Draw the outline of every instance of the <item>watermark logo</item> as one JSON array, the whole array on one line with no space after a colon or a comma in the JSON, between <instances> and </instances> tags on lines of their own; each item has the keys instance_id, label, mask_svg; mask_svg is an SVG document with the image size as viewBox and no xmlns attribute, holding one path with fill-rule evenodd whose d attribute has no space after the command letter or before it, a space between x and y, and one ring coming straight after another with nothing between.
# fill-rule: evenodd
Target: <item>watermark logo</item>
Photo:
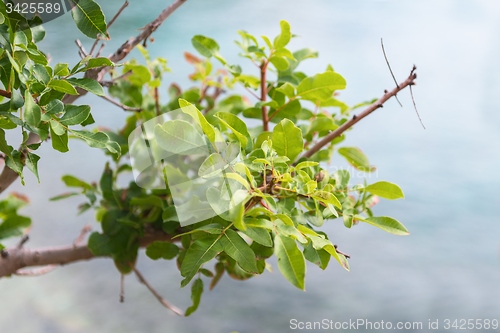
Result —
<instances>
[{"instance_id":1,"label":"watermark logo","mask_svg":"<svg viewBox=\"0 0 500 333\"><path fill-rule=\"evenodd\" d=\"M217 215L229 221L234 210L242 204L248 196L248 192L237 178L237 173L233 170L241 159L241 146L237 143L227 143L216 129L211 141L203 131L199 123L190 115L180 109L167 113L146 122L132 132L129 137L129 152L134 178L138 186L148 189L169 189L181 227L206 220Z\"/></svg>"},{"instance_id":2,"label":"watermark logo","mask_svg":"<svg viewBox=\"0 0 500 333\"><path fill-rule=\"evenodd\" d=\"M29 22L25 22L31 27L37 26L43 23L46 23L55 19L69 12L76 6L80 0L0 0L2 1L6 11L11 17L20 19L17 29L22 31L26 28L23 23L24 18Z\"/></svg>"}]
</instances>

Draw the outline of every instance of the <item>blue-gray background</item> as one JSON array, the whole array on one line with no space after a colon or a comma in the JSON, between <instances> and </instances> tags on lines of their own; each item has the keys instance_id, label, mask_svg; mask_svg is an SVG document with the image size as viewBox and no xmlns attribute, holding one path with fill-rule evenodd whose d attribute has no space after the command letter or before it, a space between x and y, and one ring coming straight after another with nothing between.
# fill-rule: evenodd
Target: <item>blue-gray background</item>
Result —
<instances>
[{"instance_id":1,"label":"blue-gray background","mask_svg":"<svg viewBox=\"0 0 500 333\"><path fill-rule=\"evenodd\" d=\"M165 80L188 84L186 77L192 70L183 62L182 51L193 51L189 38L196 34L204 34L218 40L223 54L232 62L244 62L236 57L237 49L233 42L239 29L272 36L278 33L279 19L289 20L294 33L300 35L289 45L293 49L309 46L320 51L320 59L310 60L302 69L310 73L322 71L329 62L347 79L349 86L340 96L351 105L377 96L394 85L382 55L379 39L383 37L393 70L400 80L406 78L413 64L417 64L419 77L414 93L426 130L419 124L407 91L400 94L404 109L392 101L359 124L349 134L345 144L361 147L379 169L368 181L387 180L401 185L407 195L404 200L393 202L384 201L374 209L377 215L390 215L405 223L412 235L398 238L365 224L348 230L338 221L327 223L324 228L339 247L351 255L351 272L344 271L334 263L324 273L312 265L308 266L306 293L294 289L277 271L243 282L225 277L214 291L205 293L199 311L189 318L177 317L159 305L151 294L131 276L126 278L126 303L118 303L120 277L110 261L101 259L67 266L41 277L2 279L0 286L0 332L231 332L289 332L289 320L312 321L325 318L337 321L362 318L373 321L430 321L449 319L500 319L500 229L496 210L500 207L499 185L500 89L500 3L496 1L423 0L403 1L329 1L262 1L189 0L154 33L155 42L148 45L152 55L166 57L173 71ZM92 213L74 217L79 199L50 203L47 198L65 191L59 176L67 173L80 174L86 180L97 180L103 167L103 154L78 142L70 142L70 153L60 154L42 145L40 167L42 183L38 185L33 177L27 176L27 186L16 185L11 189L30 195L32 205L24 211L34 218L29 247L71 243L84 224L94 222ZM112 29L106 55L157 15L168 1L131 0L129 6ZM179 289L179 273L171 262L150 262L142 252L138 265L145 275L167 299L183 308L189 305L189 289ZM48 36L41 46L51 53L52 61L74 63L77 59L74 38L82 38L88 49L91 41L80 35L67 15L46 25ZM78 102L94 103L94 117L105 126L116 128L124 117L124 112L97 98L86 97ZM122 1L108 1L102 5L109 19L119 7ZM331 165L340 163L337 155Z\"/></svg>"}]
</instances>

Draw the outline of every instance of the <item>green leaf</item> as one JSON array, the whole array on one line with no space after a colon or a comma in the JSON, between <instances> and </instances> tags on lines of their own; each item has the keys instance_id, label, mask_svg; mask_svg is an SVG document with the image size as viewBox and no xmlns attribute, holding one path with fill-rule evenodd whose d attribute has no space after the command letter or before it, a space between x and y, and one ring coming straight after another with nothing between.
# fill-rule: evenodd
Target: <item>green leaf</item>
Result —
<instances>
[{"instance_id":1,"label":"green leaf","mask_svg":"<svg viewBox=\"0 0 500 333\"><path fill-rule=\"evenodd\" d=\"M284 156L288 157L292 161L294 161L302 151L304 143L303 144L302 132L293 122L288 119L284 119L274 127L272 137L273 147L280 156Z\"/></svg>"},{"instance_id":2,"label":"green leaf","mask_svg":"<svg viewBox=\"0 0 500 333\"><path fill-rule=\"evenodd\" d=\"M301 290L305 290L305 279L306 267L303 253L299 249L295 240L277 234L274 239L274 252L278 260L278 268L286 279L295 286Z\"/></svg>"},{"instance_id":3,"label":"green leaf","mask_svg":"<svg viewBox=\"0 0 500 333\"><path fill-rule=\"evenodd\" d=\"M0 151L7 155L5 156L12 157L12 155L13 147L8 145L8 144L5 137L5 131L2 129L0 129Z\"/></svg>"},{"instance_id":4,"label":"green leaf","mask_svg":"<svg viewBox=\"0 0 500 333\"><path fill-rule=\"evenodd\" d=\"M68 64L66 63L59 63L55 65L53 75L56 76L65 76L69 75L70 72L69 71Z\"/></svg>"},{"instance_id":5,"label":"green leaf","mask_svg":"<svg viewBox=\"0 0 500 333\"><path fill-rule=\"evenodd\" d=\"M96 256L110 256L113 254L113 250L111 246L110 247L110 242L109 237L103 234L101 234L97 232L93 232L90 236L88 242L88 247L91 252Z\"/></svg>"},{"instance_id":6,"label":"green leaf","mask_svg":"<svg viewBox=\"0 0 500 333\"><path fill-rule=\"evenodd\" d=\"M295 87L291 84L287 82L280 86L281 87L276 88L276 91L278 91L282 93L289 98L291 98L295 96Z\"/></svg>"},{"instance_id":7,"label":"green leaf","mask_svg":"<svg viewBox=\"0 0 500 333\"><path fill-rule=\"evenodd\" d=\"M31 126L36 127L38 126L41 120L41 108L35 102L31 94L28 89L26 89L25 94L25 100L24 117L27 124Z\"/></svg>"},{"instance_id":8,"label":"green leaf","mask_svg":"<svg viewBox=\"0 0 500 333\"><path fill-rule=\"evenodd\" d=\"M186 311L185 314L186 317L190 315L194 312L195 312L199 305L203 291L203 281L200 279L196 279L193 284L192 286L191 293L191 299L193 303Z\"/></svg>"},{"instance_id":9,"label":"green leaf","mask_svg":"<svg viewBox=\"0 0 500 333\"><path fill-rule=\"evenodd\" d=\"M55 134L60 136L65 134L67 130L68 129L64 126L58 121L54 119L50 119L49 123L51 128Z\"/></svg>"},{"instance_id":10,"label":"green leaf","mask_svg":"<svg viewBox=\"0 0 500 333\"><path fill-rule=\"evenodd\" d=\"M316 74L314 77L307 77L303 79L300 83L297 88L297 95L298 95L305 99L314 101L319 100L326 100L330 98L335 90L345 89L346 85L345 79L339 74L335 72L328 71L320 74Z\"/></svg>"},{"instance_id":11,"label":"green leaf","mask_svg":"<svg viewBox=\"0 0 500 333\"><path fill-rule=\"evenodd\" d=\"M181 274L184 278L181 283L182 287L186 286L192 279L196 274L201 266L203 264L209 261L214 258L217 254L223 250L223 246L219 240L216 236L212 237L195 240L188 249L184 258L182 262L181 269Z\"/></svg>"},{"instance_id":12,"label":"green leaf","mask_svg":"<svg viewBox=\"0 0 500 333\"><path fill-rule=\"evenodd\" d=\"M72 73L87 71L87 70L95 68L102 67L114 66L113 62L107 58L103 57L99 57L97 58L93 58L89 59L87 63L83 68L79 69L77 68L79 67L73 68Z\"/></svg>"},{"instance_id":13,"label":"green leaf","mask_svg":"<svg viewBox=\"0 0 500 333\"><path fill-rule=\"evenodd\" d=\"M272 247L273 244L272 241L270 234L268 230L262 228L252 227L247 227L247 228L243 233L245 234L254 241L264 246L268 247Z\"/></svg>"},{"instance_id":14,"label":"green leaf","mask_svg":"<svg viewBox=\"0 0 500 333\"><path fill-rule=\"evenodd\" d=\"M110 141L108 135L103 132L94 132L75 130L71 130L71 132L74 136L83 140L91 147L96 148L108 149L112 153L121 153L118 151L116 151L115 147L109 145Z\"/></svg>"},{"instance_id":15,"label":"green leaf","mask_svg":"<svg viewBox=\"0 0 500 333\"><path fill-rule=\"evenodd\" d=\"M241 237L236 231L229 229L225 233L221 239L221 242L227 255L234 259L242 269L250 273L258 273L255 254L248 244Z\"/></svg>"},{"instance_id":16,"label":"green leaf","mask_svg":"<svg viewBox=\"0 0 500 333\"><path fill-rule=\"evenodd\" d=\"M339 208L343 208L341 204L334 194L331 193L326 191L317 191L313 193L312 192L311 197L326 204L331 204Z\"/></svg>"},{"instance_id":17,"label":"green leaf","mask_svg":"<svg viewBox=\"0 0 500 333\"><path fill-rule=\"evenodd\" d=\"M393 183L385 181L380 181L373 184L368 185L366 188L367 191L375 195L388 199L393 200L397 199L404 198L404 194L400 187Z\"/></svg>"},{"instance_id":18,"label":"green leaf","mask_svg":"<svg viewBox=\"0 0 500 333\"><path fill-rule=\"evenodd\" d=\"M55 99L48 103L46 107L46 113L50 115L60 113L64 111L64 105L61 100Z\"/></svg>"},{"instance_id":19,"label":"green leaf","mask_svg":"<svg viewBox=\"0 0 500 333\"><path fill-rule=\"evenodd\" d=\"M89 184L80 179L77 178L71 175L65 175L61 178L65 185L69 187L75 187L85 189L92 190L92 186Z\"/></svg>"},{"instance_id":20,"label":"green leaf","mask_svg":"<svg viewBox=\"0 0 500 333\"><path fill-rule=\"evenodd\" d=\"M69 151L68 144L68 135L66 131L63 135L58 135L53 131L52 126L50 129L50 133L51 137L52 147L56 150L64 153L65 152Z\"/></svg>"},{"instance_id":21,"label":"green leaf","mask_svg":"<svg viewBox=\"0 0 500 333\"><path fill-rule=\"evenodd\" d=\"M289 63L285 57L272 56L269 60L274 66L277 70L281 71L285 71L289 66Z\"/></svg>"},{"instance_id":22,"label":"green leaf","mask_svg":"<svg viewBox=\"0 0 500 333\"><path fill-rule=\"evenodd\" d=\"M66 80L69 82L73 85L81 88L98 96L104 96L104 91L101 85L95 80L88 78L70 78Z\"/></svg>"},{"instance_id":23,"label":"green leaf","mask_svg":"<svg viewBox=\"0 0 500 333\"><path fill-rule=\"evenodd\" d=\"M35 154L28 151L26 157L26 165L31 172L35 175L38 181L39 184L40 182L40 180L38 172L38 162L40 158L39 156Z\"/></svg>"},{"instance_id":24,"label":"green leaf","mask_svg":"<svg viewBox=\"0 0 500 333\"><path fill-rule=\"evenodd\" d=\"M226 62L219 53L219 46L216 41L208 37L200 35L195 35L192 39L192 44L197 51L202 55L208 58L213 56L219 60L222 64L226 64Z\"/></svg>"},{"instance_id":25,"label":"green leaf","mask_svg":"<svg viewBox=\"0 0 500 333\"><path fill-rule=\"evenodd\" d=\"M322 270L326 269L327 266L330 260L331 256L328 252L322 249L317 250L313 247L312 242L309 242L307 246L304 249L304 255L305 259L319 266Z\"/></svg>"},{"instance_id":26,"label":"green leaf","mask_svg":"<svg viewBox=\"0 0 500 333\"><path fill-rule=\"evenodd\" d=\"M215 142L216 135L214 127L209 123L204 116L196 107L196 106L188 102L187 100L180 98L179 101L179 105L184 113L190 115L197 124L201 126L202 130L211 142Z\"/></svg>"},{"instance_id":27,"label":"green leaf","mask_svg":"<svg viewBox=\"0 0 500 333\"><path fill-rule=\"evenodd\" d=\"M108 38L107 28L106 24L105 17L100 7L97 3L92 0L80 0L77 2L73 2L75 6L73 8L71 12L74 20L78 28L82 33L91 38L95 39L100 34Z\"/></svg>"},{"instance_id":28,"label":"green leaf","mask_svg":"<svg viewBox=\"0 0 500 333\"><path fill-rule=\"evenodd\" d=\"M239 118L235 115L231 113L225 112L219 112L214 115L216 117L226 126L234 133L240 143L242 148L246 147L249 141L251 141L251 137L248 131L246 124Z\"/></svg>"},{"instance_id":29,"label":"green leaf","mask_svg":"<svg viewBox=\"0 0 500 333\"><path fill-rule=\"evenodd\" d=\"M48 83L48 87L61 92L72 95L78 95L77 91L70 83L65 80L61 80L53 79Z\"/></svg>"},{"instance_id":30,"label":"green leaf","mask_svg":"<svg viewBox=\"0 0 500 333\"><path fill-rule=\"evenodd\" d=\"M402 223L393 218L384 216L380 217L374 217L364 218L359 216L355 216L354 219L362 221L368 223L390 233L397 235L409 235L409 232Z\"/></svg>"},{"instance_id":31,"label":"green leaf","mask_svg":"<svg viewBox=\"0 0 500 333\"><path fill-rule=\"evenodd\" d=\"M198 172L199 177L207 178L219 173L222 172L222 168L227 165L227 163L219 153L214 153L210 155L209 155L200 166Z\"/></svg>"},{"instance_id":32,"label":"green leaf","mask_svg":"<svg viewBox=\"0 0 500 333\"><path fill-rule=\"evenodd\" d=\"M176 245L169 242L164 242L156 241L146 247L146 255L153 260L157 260L161 258L168 260L175 258L179 254L179 249Z\"/></svg>"},{"instance_id":33,"label":"green leaf","mask_svg":"<svg viewBox=\"0 0 500 333\"><path fill-rule=\"evenodd\" d=\"M275 39L274 43L274 47L277 48L282 48L286 46L290 41L291 37L291 30L290 25L287 21L283 20L280 21L281 30L281 34Z\"/></svg>"},{"instance_id":34,"label":"green leaf","mask_svg":"<svg viewBox=\"0 0 500 333\"><path fill-rule=\"evenodd\" d=\"M89 117L90 111L90 106L86 105L74 106L76 105L65 105L65 112L63 116L59 120L61 124L68 126L73 125L77 125L82 123Z\"/></svg>"},{"instance_id":35,"label":"green leaf","mask_svg":"<svg viewBox=\"0 0 500 333\"><path fill-rule=\"evenodd\" d=\"M295 168L296 170L305 169L303 168L313 167L319 165L319 163L318 162L310 161L304 161L299 163L298 163Z\"/></svg>"},{"instance_id":36,"label":"green leaf","mask_svg":"<svg viewBox=\"0 0 500 333\"><path fill-rule=\"evenodd\" d=\"M31 224L31 219L27 217L21 216L16 214L12 214L5 218L0 225L0 239L8 238L9 237L18 236L22 235L22 230L29 227Z\"/></svg>"},{"instance_id":37,"label":"green leaf","mask_svg":"<svg viewBox=\"0 0 500 333\"><path fill-rule=\"evenodd\" d=\"M338 150L339 154L345 157L348 162L356 168L362 171L371 172L375 170L375 167L371 166L368 159L364 153L360 149L356 147L343 147Z\"/></svg>"},{"instance_id":38,"label":"green leaf","mask_svg":"<svg viewBox=\"0 0 500 333\"><path fill-rule=\"evenodd\" d=\"M187 155L205 153L206 149L206 143L200 132L189 123L183 120L177 119L165 122L164 124L155 126L154 133L156 139L159 146L165 150L175 154Z\"/></svg>"}]
</instances>

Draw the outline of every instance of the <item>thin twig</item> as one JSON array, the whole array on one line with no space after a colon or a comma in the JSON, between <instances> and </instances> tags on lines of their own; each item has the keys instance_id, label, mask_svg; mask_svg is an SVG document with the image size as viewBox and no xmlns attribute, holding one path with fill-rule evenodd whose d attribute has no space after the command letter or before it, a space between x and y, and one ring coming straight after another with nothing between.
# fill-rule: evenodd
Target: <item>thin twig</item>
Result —
<instances>
[{"instance_id":1,"label":"thin twig","mask_svg":"<svg viewBox=\"0 0 500 333\"><path fill-rule=\"evenodd\" d=\"M354 115L351 119L347 121L335 130L327 135L314 145L301 156L301 158L309 158L321 149L327 145L331 143L331 141L343 134L346 130L350 128L355 124L376 110L382 107L385 102L396 95L400 91L408 86L414 85L417 76L413 69L410 75L406 80L401 83L397 85L397 87L390 91L385 91L384 95L376 101L370 105L358 115Z\"/></svg>"},{"instance_id":2,"label":"thin twig","mask_svg":"<svg viewBox=\"0 0 500 333\"><path fill-rule=\"evenodd\" d=\"M260 100L260 97L256 94L250 89L249 88L244 86L245 89L254 97L258 100Z\"/></svg>"},{"instance_id":3,"label":"thin twig","mask_svg":"<svg viewBox=\"0 0 500 333\"><path fill-rule=\"evenodd\" d=\"M397 87L398 85L398 83L393 72L387 57L384 46L382 37L381 39L381 45L384 57L389 69L393 79L396 85ZM402 107L402 105L397 96L396 94L395 96L394 96L401 107Z\"/></svg>"},{"instance_id":4,"label":"thin twig","mask_svg":"<svg viewBox=\"0 0 500 333\"><path fill-rule=\"evenodd\" d=\"M413 103L414 107L415 110L419 120L423 128L426 129L426 128L423 123L418 111L413 94L412 89L412 85L409 86L411 98ZM414 74L412 73L416 70L416 66L414 65L411 73Z\"/></svg>"},{"instance_id":5,"label":"thin twig","mask_svg":"<svg viewBox=\"0 0 500 333\"><path fill-rule=\"evenodd\" d=\"M86 234L88 234L92 229L92 227L88 224L84 226L80 232L79 236L75 239L73 243L75 247L76 246L81 245L83 242Z\"/></svg>"},{"instance_id":6,"label":"thin twig","mask_svg":"<svg viewBox=\"0 0 500 333\"><path fill-rule=\"evenodd\" d=\"M81 55L82 59L86 57L88 54L85 49L80 40L76 38L75 43L79 49L80 57Z\"/></svg>"},{"instance_id":7,"label":"thin twig","mask_svg":"<svg viewBox=\"0 0 500 333\"><path fill-rule=\"evenodd\" d=\"M124 79L132 74L132 73L131 69L123 74L115 78L114 78L110 81L104 81L98 82L104 87L109 87L113 85L117 81Z\"/></svg>"},{"instance_id":8,"label":"thin twig","mask_svg":"<svg viewBox=\"0 0 500 333\"><path fill-rule=\"evenodd\" d=\"M104 95L100 96L100 97L121 108L126 111L140 112L143 109L139 108L136 108L127 106L107 96Z\"/></svg>"},{"instance_id":9,"label":"thin twig","mask_svg":"<svg viewBox=\"0 0 500 333\"><path fill-rule=\"evenodd\" d=\"M148 283L139 271L135 268L134 267L134 272L138 278L140 282L144 284L149 290L157 299L161 304L176 314L180 316L184 315L182 311L178 308L170 304Z\"/></svg>"},{"instance_id":10,"label":"thin twig","mask_svg":"<svg viewBox=\"0 0 500 333\"><path fill-rule=\"evenodd\" d=\"M11 98L11 93L7 91L0 89L0 96L6 97L7 98Z\"/></svg>"},{"instance_id":11,"label":"thin twig","mask_svg":"<svg viewBox=\"0 0 500 333\"><path fill-rule=\"evenodd\" d=\"M107 24L107 28L108 30L125 8L129 5L128 1L125 1L125 2L114 16ZM94 42L92 46L89 54L92 55L97 45L101 39L99 35ZM97 58L99 54L100 52L100 50L96 56ZM102 45L101 48L102 50Z\"/></svg>"},{"instance_id":12,"label":"thin twig","mask_svg":"<svg viewBox=\"0 0 500 333\"><path fill-rule=\"evenodd\" d=\"M99 57L101 54L106 44L103 42L100 47L97 53L96 52L96 57Z\"/></svg>"},{"instance_id":13,"label":"thin twig","mask_svg":"<svg viewBox=\"0 0 500 333\"><path fill-rule=\"evenodd\" d=\"M29 239L29 235L23 235L21 239L17 245L17 248L20 249L24 246L24 245Z\"/></svg>"}]
</instances>

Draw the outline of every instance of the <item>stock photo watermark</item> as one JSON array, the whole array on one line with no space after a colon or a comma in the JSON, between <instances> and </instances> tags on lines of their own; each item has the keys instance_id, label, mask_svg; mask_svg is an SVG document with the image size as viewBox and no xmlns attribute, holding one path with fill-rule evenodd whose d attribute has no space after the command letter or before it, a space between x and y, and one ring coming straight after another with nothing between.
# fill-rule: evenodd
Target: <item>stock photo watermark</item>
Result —
<instances>
[{"instance_id":1,"label":"stock photo watermark","mask_svg":"<svg viewBox=\"0 0 500 333\"><path fill-rule=\"evenodd\" d=\"M426 332L436 330L481 330L485 331L492 330L497 330L499 327L499 319L429 319L426 321L391 321L377 320L377 321L359 318L360 319L352 319L344 321L337 321L325 318L319 321L302 321L292 318L289 322L289 328L292 330L304 331L313 330L324 330L337 331L354 330L384 331L391 330L401 331Z\"/></svg>"},{"instance_id":2,"label":"stock photo watermark","mask_svg":"<svg viewBox=\"0 0 500 333\"><path fill-rule=\"evenodd\" d=\"M29 27L34 27L40 25L40 24L49 22L71 11L74 7L78 5L79 0L0 0L5 4L6 12L10 15L18 15L28 20ZM26 28L21 24L16 28L19 30L23 30Z\"/></svg>"}]
</instances>

